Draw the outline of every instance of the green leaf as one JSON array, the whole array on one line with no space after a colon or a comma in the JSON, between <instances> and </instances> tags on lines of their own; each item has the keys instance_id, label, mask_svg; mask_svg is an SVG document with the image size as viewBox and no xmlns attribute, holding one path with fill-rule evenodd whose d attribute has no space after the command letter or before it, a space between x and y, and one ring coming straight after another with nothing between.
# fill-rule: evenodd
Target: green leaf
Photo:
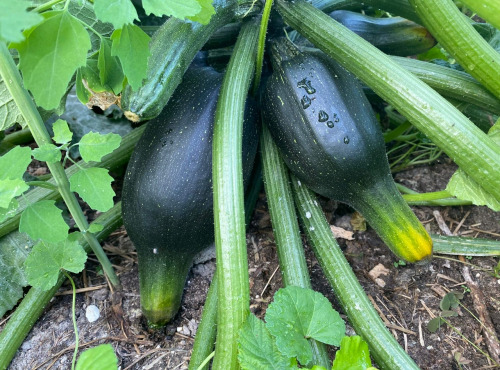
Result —
<instances>
[{"instance_id":1,"label":"green leaf","mask_svg":"<svg viewBox=\"0 0 500 370\"><path fill-rule=\"evenodd\" d=\"M77 70L75 86L76 86L76 94L79 100L82 104L86 104L88 103L91 96L91 94L89 90L84 86L83 81L83 76L82 69L84 68L80 68Z\"/></svg>"},{"instance_id":2,"label":"green leaf","mask_svg":"<svg viewBox=\"0 0 500 370\"><path fill-rule=\"evenodd\" d=\"M89 227L87 231L91 233L96 233L102 231L104 227L102 224L92 223Z\"/></svg>"},{"instance_id":3,"label":"green leaf","mask_svg":"<svg viewBox=\"0 0 500 370\"><path fill-rule=\"evenodd\" d=\"M147 15L152 13L158 16L164 16L162 15L172 16L176 18L183 19L189 16L195 16L202 10L202 6L198 2L197 0L187 0L183 1L169 0L143 0L143 7Z\"/></svg>"},{"instance_id":4,"label":"green leaf","mask_svg":"<svg viewBox=\"0 0 500 370\"><path fill-rule=\"evenodd\" d=\"M448 293L444 296L440 302L440 307L442 311L450 310L450 308L454 308L458 307L460 303L460 299L462 299L464 295L456 294L458 293L452 291Z\"/></svg>"},{"instance_id":5,"label":"green leaf","mask_svg":"<svg viewBox=\"0 0 500 370\"><path fill-rule=\"evenodd\" d=\"M88 203L91 208L103 212L109 210L113 205L113 198L115 194L111 186L113 179L108 173L108 170L101 168L84 168L69 178L71 191L77 192L84 201Z\"/></svg>"},{"instance_id":6,"label":"green leaf","mask_svg":"<svg viewBox=\"0 0 500 370\"><path fill-rule=\"evenodd\" d=\"M2 156L0 156L0 180L7 179L11 179L22 178L28 166L31 162L31 149L28 147L24 147L16 146L8 152Z\"/></svg>"},{"instance_id":7,"label":"green leaf","mask_svg":"<svg viewBox=\"0 0 500 370\"><path fill-rule=\"evenodd\" d=\"M500 201L486 190L461 169L459 168L451 177L447 185L446 190L454 196L461 199L470 201L475 205L479 206L484 205L497 212L500 211ZM488 136L498 145L500 145L500 123L497 123L489 129Z\"/></svg>"},{"instance_id":8,"label":"green leaf","mask_svg":"<svg viewBox=\"0 0 500 370\"><path fill-rule=\"evenodd\" d=\"M89 58L85 67L80 68L81 73L82 77L86 82L90 89L96 92L102 92L107 90L105 86L102 85L99 77L98 60L94 58Z\"/></svg>"},{"instance_id":9,"label":"green leaf","mask_svg":"<svg viewBox=\"0 0 500 370\"><path fill-rule=\"evenodd\" d=\"M7 87L0 75L0 131L6 130L11 127L17 123L19 123L23 128L26 127L26 122L19 109L15 103L12 96L7 88Z\"/></svg>"},{"instance_id":10,"label":"green leaf","mask_svg":"<svg viewBox=\"0 0 500 370\"><path fill-rule=\"evenodd\" d=\"M109 133L105 135L103 135L91 131L82 137L79 143L79 149L83 160L87 162L94 161L99 162L106 155L112 152L119 147L121 140L121 136L113 133Z\"/></svg>"},{"instance_id":11,"label":"green leaf","mask_svg":"<svg viewBox=\"0 0 500 370\"><path fill-rule=\"evenodd\" d=\"M17 200L16 199L12 199L8 207L6 208L0 208L0 223L3 222L8 219L15 215L15 212L19 206L19 204Z\"/></svg>"},{"instance_id":12,"label":"green leaf","mask_svg":"<svg viewBox=\"0 0 500 370\"><path fill-rule=\"evenodd\" d=\"M73 135L73 134L70 130L68 124L65 120L59 119L55 122L54 122L52 127L54 134L53 139L56 143L61 144L65 144L71 142Z\"/></svg>"},{"instance_id":13,"label":"green leaf","mask_svg":"<svg viewBox=\"0 0 500 370\"><path fill-rule=\"evenodd\" d=\"M118 360L114 352L113 347L109 344L102 344L98 346L87 350L83 352L80 356L76 365L76 370L114 370L118 368L117 366Z\"/></svg>"},{"instance_id":14,"label":"green leaf","mask_svg":"<svg viewBox=\"0 0 500 370\"><path fill-rule=\"evenodd\" d=\"M267 369L298 369L295 359L285 357L278 349L273 338L267 329L264 323L252 314L249 314L245 322L242 326L239 332L238 343L238 359L242 370Z\"/></svg>"},{"instance_id":15,"label":"green leaf","mask_svg":"<svg viewBox=\"0 0 500 370\"><path fill-rule=\"evenodd\" d=\"M312 290L293 286L289 286L279 290L274 297L274 301L268 308L265 315L268 330L276 337L276 343L281 353L289 357L297 357L301 364L308 364L312 359L312 351L307 339L311 338L327 344L339 346L342 338L345 334L345 324L338 313L332 307L328 299L321 294Z\"/></svg>"},{"instance_id":16,"label":"green leaf","mask_svg":"<svg viewBox=\"0 0 500 370\"><path fill-rule=\"evenodd\" d=\"M98 33L90 32L89 33L92 45L89 54L93 54L99 50L102 37L109 37L114 30L113 26L109 23L103 22L98 19L95 13L94 9L94 5L89 1L81 1L84 3L79 5L78 1L70 1L68 9L71 14L82 21L86 25L91 28Z\"/></svg>"},{"instance_id":17,"label":"green leaf","mask_svg":"<svg viewBox=\"0 0 500 370\"><path fill-rule=\"evenodd\" d=\"M17 196L21 195L24 192L30 188L25 182L25 181L19 178L15 179L8 179L0 180L0 208L7 209L10 205L11 201Z\"/></svg>"},{"instance_id":18,"label":"green leaf","mask_svg":"<svg viewBox=\"0 0 500 370\"><path fill-rule=\"evenodd\" d=\"M94 9L95 13L100 20L104 22L108 22L112 24L115 29L120 29L125 25L132 24L134 20L139 20L137 12L130 0L94 0Z\"/></svg>"},{"instance_id":19,"label":"green leaf","mask_svg":"<svg viewBox=\"0 0 500 370\"><path fill-rule=\"evenodd\" d=\"M44 144L40 147L33 150L33 154L34 158L40 161L44 161L48 163L55 163L61 161L62 156L59 148L53 144Z\"/></svg>"},{"instance_id":20,"label":"green leaf","mask_svg":"<svg viewBox=\"0 0 500 370\"><path fill-rule=\"evenodd\" d=\"M142 80L146 77L147 65L148 59L150 55L149 45L150 37L136 25L125 25L122 29L118 29L113 32L111 39L113 42L111 52L111 56L118 56L124 73L128 80L128 82L134 90L138 89L142 84Z\"/></svg>"},{"instance_id":21,"label":"green leaf","mask_svg":"<svg viewBox=\"0 0 500 370\"><path fill-rule=\"evenodd\" d=\"M201 11L194 16L192 16L186 17L192 21L198 22L205 25L209 23L211 18L214 13L215 15L215 10L212 4L212 0L198 0L198 2L201 6Z\"/></svg>"},{"instance_id":22,"label":"green leaf","mask_svg":"<svg viewBox=\"0 0 500 370\"><path fill-rule=\"evenodd\" d=\"M447 184L446 191L458 198L471 201L473 204L478 206L485 205L495 211L500 211L500 202L467 174L459 168L452 176Z\"/></svg>"},{"instance_id":23,"label":"green leaf","mask_svg":"<svg viewBox=\"0 0 500 370\"><path fill-rule=\"evenodd\" d=\"M65 222L62 216L62 210L56 207L54 200L42 200L27 207L21 215L19 226L19 231L27 233L33 240L41 239L48 242L58 242L67 238L69 227Z\"/></svg>"},{"instance_id":24,"label":"green leaf","mask_svg":"<svg viewBox=\"0 0 500 370\"><path fill-rule=\"evenodd\" d=\"M341 342L340 349L336 353L334 362L331 370L365 370L371 367L372 365L369 352L368 344L359 336L350 336L352 337L345 336Z\"/></svg>"},{"instance_id":25,"label":"green leaf","mask_svg":"<svg viewBox=\"0 0 500 370\"><path fill-rule=\"evenodd\" d=\"M427 329L432 333L435 333L445 322L441 317L437 317L430 320L427 325Z\"/></svg>"},{"instance_id":26,"label":"green leaf","mask_svg":"<svg viewBox=\"0 0 500 370\"><path fill-rule=\"evenodd\" d=\"M48 110L57 108L61 99L66 92L68 84L78 67L85 65L87 57L87 52L91 46L89 36L82 23L66 11L54 11L44 13L46 18L30 32L25 41L19 45L15 45L19 52L20 58L19 67L22 71L25 87L31 91L38 105Z\"/></svg>"},{"instance_id":27,"label":"green leaf","mask_svg":"<svg viewBox=\"0 0 500 370\"><path fill-rule=\"evenodd\" d=\"M32 286L43 290L47 290L53 287L57 282L59 271L64 270L76 273L82 271L85 265L87 255L83 248L78 243L77 237L69 237L64 240L56 243L41 241L34 246L31 252L26 259L25 264L25 270L28 282Z\"/></svg>"},{"instance_id":28,"label":"green leaf","mask_svg":"<svg viewBox=\"0 0 500 370\"><path fill-rule=\"evenodd\" d=\"M0 318L4 315L6 311L11 310L23 296L23 289L27 284L23 266L25 260L34 242L25 234L14 231L0 238L0 276L2 277L0 280Z\"/></svg>"},{"instance_id":29,"label":"green leaf","mask_svg":"<svg viewBox=\"0 0 500 370\"><path fill-rule=\"evenodd\" d=\"M41 22L44 18L37 13L33 12L28 12L27 9L31 5L29 1L23 0L18 0L14 1L0 1L0 42L20 42L24 40L24 36L22 30L27 29Z\"/></svg>"},{"instance_id":30,"label":"green leaf","mask_svg":"<svg viewBox=\"0 0 500 370\"><path fill-rule=\"evenodd\" d=\"M106 39L102 39L98 59L98 63L99 75L101 84L110 88L113 93L117 95L121 92L123 85L124 76L121 65L119 59L115 56L111 56L111 49L112 45L110 41Z\"/></svg>"}]
</instances>

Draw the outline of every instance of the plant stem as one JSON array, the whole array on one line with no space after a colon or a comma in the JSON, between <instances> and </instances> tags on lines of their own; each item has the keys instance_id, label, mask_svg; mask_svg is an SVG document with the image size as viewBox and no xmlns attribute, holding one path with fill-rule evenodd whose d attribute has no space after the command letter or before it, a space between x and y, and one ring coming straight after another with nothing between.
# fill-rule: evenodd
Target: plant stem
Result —
<instances>
[{"instance_id":1,"label":"plant stem","mask_svg":"<svg viewBox=\"0 0 500 370\"><path fill-rule=\"evenodd\" d=\"M474 77L498 98L500 99L500 54L495 51L474 29L469 20L461 13L452 0L442 0L438 2L434 0L410 0L410 2L421 19L424 25L438 41L440 45L448 51L458 62L462 67Z\"/></svg>"},{"instance_id":2,"label":"plant stem","mask_svg":"<svg viewBox=\"0 0 500 370\"><path fill-rule=\"evenodd\" d=\"M466 172L496 198L500 200L500 147L488 137L453 106L427 85L401 67L389 57L355 34L303 0L290 1L276 0L277 8L287 23L298 31L323 51L336 60L374 90L380 96L393 106L440 148ZM434 6L440 6L441 2L436 2Z\"/></svg>"},{"instance_id":3,"label":"plant stem","mask_svg":"<svg viewBox=\"0 0 500 370\"><path fill-rule=\"evenodd\" d=\"M25 183L29 186L36 186L51 190L57 192L58 190L57 186L55 186L55 185L45 181L29 181Z\"/></svg>"},{"instance_id":4,"label":"plant stem","mask_svg":"<svg viewBox=\"0 0 500 370\"><path fill-rule=\"evenodd\" d=\"M16 145L24 144L32 141L33 138L29 129L24 129L22 130L16 131L7 135L0 143L0 155L4 154Z\"/></svg>"},{"instance_id":5,"label":"plant stem","mask_svg":"<svg viewBox=\"0 0 500 370\"><path fill-rule=\"evenodd\" d=\"M76 359L78 351L79 343L79 339L78 328L76 320L76 289L75 284L73 280L69 274L64 270L62 270L62 272L70 282L70 283L72 287L72 319L75 335L75 346L72 361L72 370L74 370L75 369Z\"/></svg>"},{"instance_id":6,"label":"plant stem","mask_svg":"<svg viewBox=\"0 0 500 370\"><path fill-rule=\"evenodd\" d=\"M432 206L448 206L467 205L471 205L473 202L455 198L449 198L441 199L437 200L425 199L426 193L422 194L415 191L406 187L401 184L396 183L396 186L400 192L404 194L403 197L407 201L409 205ZM406 197L410 195L415 196L421 196L420 200L407 200ZM433 194L432 192L427 194Z\"/></svg>"},{"instance_id":7,"label":"plant stem","mask_svg":"<svg viewBox=\"0 0 500 370\"><path fill-rule=\"evenodd\" d=\"M266 0L260 24L259 36L257 49L256 70L253 88L253 95L255 96L257 93L260 85L262 70L265 47L266 36L273 0Z\"/></svg>"},{"instance_id":8,"label":"plant stem","mask_svg":"<svg viewBox=\"0 0 500 370\"><path fill-rule=\"evenodd\" d=\"M470 238L455 236L431 235L433 242L433 249L434 253L452 255L477 256L500 256L500 242L498 241L486 239Z\"/></svg>"},{"instance_id":9,"label":"plant stem","mask_svg":"<svg viewBox=\"0 0 500 370\"><path fill-rule=\"evenodd\" d=\"M9 51L4 43L0 43L0 74L5 82L9 91L25 120L35 140L39 147L52 142L47 130L31 97L24 88L19 72L10 55ZM80 231L84 232L89 226L76 197L70 190L70 185L61 163L46 163L55 180L63 199ZM89 233L83 233L86 240L92 249L102 266L112 285L118 287L119 285L119 280L114 271L111 264L99 243L93 234Z\"/></svg>"},{"instance_id":10,"label":"plant stem","mask_svg":"<svg viewBox=\"0 0 500 370\"><path fill-rule=\"evenodd\" d=\"M491 24L498 29L500 29L500 3L496 0L462 0L465 5L476 13L487 22Z\"/></svg>"},{"instance_id":11,"label":"plant stem","mask_svg":"<svg viewBox=\"0 0 500 370\"><path fill-rule=\"evenodd\" d=\"M35 323L42 314L46 306L53 297L65 280L65 276L60 272L56 285L49 290L45 291L32 287L23 299L3 329L0 334L0 370L6 369L25 338ZM105 239L122 224L121 213L121 203L117 203L114 207L97 218L93 223L103 225L104 229L95 234L96 238L101 241ZM88 254L90 247L84 238L82 237L79 242Z\"/></svg>"},{"instance_id":12,"label":"plant stem","mask_svg":"<svg viewBox=\"0 0 500 370\"><path fill-rule=\"evenodd\" d=\"M414 202L425 201L438 200L452 197L452 194L445 190L440 191L415 194L407 194L403 195L403 198L408 202Z\"/></svg>"},{"instance_id":13,"label":"plant stem","mask_svg":"<svg viewBox=\"0 0 500 370\"><path fill-rule=\"evenodd\" d=\"M262 158L265 189L279 260L284 286L296 286L311 289L311 284L299 229L296 212L294 206L292 192L290 186L287 167L284 163L265 123L262 126L260 143ZM309 339L313 352L313 359L312 364L330 368L331 364L325 344Z\"/></svg>"},{"instance_id":14,"label":"plant stem","mask_svg":"<svg viewBox=\"0 0 500 370\"><path fill-rule=\"evenodd\" d=\"M45 3L41 4L32 10L33 12L37 12L40 13L47 10L51 9L53 6L67 0L52 0Z\"/></svg>"},{"instance_id":15,"label":"plant stem","mask_svg":"<svg viewBox=\"0 0 500 370\"><path fill-rule=\"evenodd\" d=\"M412 73L446 98L451 98L460 101L473 104L483 109L496 114L500 114L500 100L484 87L474 78L470 74L443 66L438 65L414 59L393 56L391 59L395 61L406 70Z\"/></svg>"},{"instance_id":16,"label":"plant stem","mask_svg":"<svg viewBox=\"0 0 500 370\"><path fill-rule=\"evenodd\" d=\"M215 274L210 285L205 302L201 320L197 330L192 352L188 368L190 370L204 369L208 362L204 362L213 352L217 329L216 325L217 315L217 302L218 288L217 275Z\"/></svg>"},{"instance_id":17,"label":"plant stem","mask_svg":"<svg viewBox=\"0 0 500 370\"><path fill-rule=\"evenodd\" d=\"M418 369L417 366L389 332L380 318L362 288L334 238L326 219L312 192L303 185L299 184L297 178L291 174L291 181L296 206L305 231L311 246L344 311L347 315L357 334L363 337L370 347L370 352L382 369Z\"/></svg>"},{"instance_id":18,"label":"plant stem","mask_svg":"<svg viewBox=\"0 0 500 370\"><path fill-rule=\"evenodd\" d=\"M251 20L243 25L225 75L219 97L214 124L213 151L213 178L215 238L217 261L218 289L218 307L216 352L213 364L213 369L238 369L237 342L238 331L249 313L249 288L245 230L244 199L242 171L242 138L243 118L245 102L255 68L255 57L259 28L256 20Z\"/></svg>"}]
</instances>

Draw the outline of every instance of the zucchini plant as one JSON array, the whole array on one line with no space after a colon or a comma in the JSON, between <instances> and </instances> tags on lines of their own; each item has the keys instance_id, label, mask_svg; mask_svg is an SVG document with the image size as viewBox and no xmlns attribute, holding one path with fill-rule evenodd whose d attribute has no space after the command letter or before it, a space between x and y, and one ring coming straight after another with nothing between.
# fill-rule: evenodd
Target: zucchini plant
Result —
<instances>
[{"instance_id":1,"label":"zucchini plant","mask_svg":"<svg viewBox=\"0 0 500 370\"><path fill-rule=\"evenodd\" d=\"M300 338L304 351L294 351L278 335L275 343L265 326L275 335L287 330L275 318L263 323L249 315L249 288L245 238L244 177L248 177L258 139L254 123L244 118L249 87L262 105L247 116L261 115L268 126L261 138L265 182L285 285L310 287L286 170L280 154L290 169L295 205L308 238L351 324L370 348L372 356L380 367L413 369L417 367L388 332L370 304L332 236L308 187L319 193L345 202L360 210L397 257L413 262L431 257L432 240L398 192L391 177L380 128L357 78L408 120L385 136L388 141L398 138L412 124L460 166L461 187L476 190L407 195L408 201L437 205L478 203L478 193L489 195L486 205L500 201L500 150L495 129L485 133L500 110L497 76L500 72L497 53L471 32L471 23L455 11L451 0L442 7L427 0L367 1L344 0L282 1L267 1L260 20L261 2L239 0L141 1L145 12L170 18L150 37L134 22L138 13L129 0L108 8L105 0L86 2L83 6L76 0L50 0L45 3L21 1L0 3L0 14L12 14L17 24L2 16L0 32L0 85L7 93L7 118L0 123L0 155L0 236L18 228L38 238L40 230L25 220L41 209L43 222L65 238L40 242L26 266L26 273L39 272L35 257L46 245L61 243L84 255L76 245L93 248L112 284L119 288L119 281L98 242L120 222L106 168L116 168L128 161L132 147L136 148L126 172L123 196L123 222L138 252L142 307L150 324L160 326L177 313L192 255L214 239L216 244L217 270L200 333L201 349L195 351L191 368L205 367L213 355L213 369L252 368L253 360L238 352L238 343L255 345L255 337L270 344L270 356L291 366L317 364L329 369L331 363L319 337ZM67 126L60 121L53 125L54 134L51 138L41 116L58 110L73 83L81 102L107 108L107 100L118 103L131 121L151 121L119 143L118 137L89 135L80 145L83 161L63 170L68 157L60 154L70 148ZM43 293L36 282L0 334L0 368L6 368L26 334L64 279L58 269L52 271L50 284L42 278ZM403 55L432 47L435 37L470 74L422 61L387 56L384 52ZM393 18L368 19L357 13L335 13L334 19L321 11L366 9L366 5L403 15L427 28L397 19L411 30L403 33ZM452 254L464 249L477 254L497 254L497 246L459 242L443 248L448 241L435 237L439 252ZM224 50L209 50L215 55L230 57L228 66L218 61L219 72L207 66L190 66L198 51L223 46ZM51 180L26 182L22 177L33 156L49 166ZM355 35L375 23L384 24L391 30L383 40L398 40L398 48L384 46L382 41ZM74 193L94 208L106 212L99 221L103 227L89 225ZM72 237L53 201L63 198L80 233ZM305 52L276 39L293 30L310 42ZM31 151L24 135L10 136L16 122L28 128L37 148ZM435 21L449 14L447 32L441 32ZM482 122L482 131L464 116L454 105ZM464 55L463 39L473 42L473 55ZM465 195L464 199L436 199L443 196ZM268 18L271 22L269 42L265 43ZM369 357L364 356L363 369L371 365ZM334 345L340 344L340 338L326 338ZM484 16L496 22L491 10ZM44 187L27 191L29 184ZM282 151L279 155L270 137ZM215 354L210 354L216 336ZM461 26L449 32L455 22Z\"/></svg>"}]
</instances>

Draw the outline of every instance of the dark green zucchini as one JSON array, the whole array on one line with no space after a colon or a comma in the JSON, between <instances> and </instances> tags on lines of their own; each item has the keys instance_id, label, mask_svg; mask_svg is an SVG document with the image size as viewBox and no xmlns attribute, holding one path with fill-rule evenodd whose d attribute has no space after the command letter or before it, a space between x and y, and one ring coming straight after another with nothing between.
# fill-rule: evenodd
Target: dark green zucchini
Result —
<instances>
[{"instance_id":1,"label":"dark green zucchini","mask_svg":"<svg viewBox=\"0 0 500 370\"><path fill-rule=\"evenodd\" d=\"M160 116L150 121L133 154L126 172L122 195L124 225L138 253L141 302L143 312L151 326L161 326L170 320L178 311L186 278L194 255L214 241L213 199L212 190L212 139L215 109L223 75L208 67L189 68L182 85L174 94ZM258 140L258 135L255 120L257 113L250 108L244 125L243 166L246 179L250 175Z\"/></svg>"},{"instance_id":2,"label":"dark green zucchini","mask_svg":"<svg viewBox=\"0 0 500 370\"><path fill-rule=\"evenodd\" d=\"M303 53L284 39L272 45L273 74L269 79L262 99L264 123L268 125L288 167L303 183L319 194L347 203L359 211L389 247L399 258L414 262L430 257L432 250L431 238L400 195L391 176L381 130L360 85L354 77L323 53L310 51Z\"/></svg>"},{"instance_id":3,"label":"dark green zucchini","mask_svg":"<svg viewBox=\"0 0 500 370\"><path fill-rule=\"evenodd\" d=\"M416 55L427 51L435 45L436 41L427 29L420 25L404 18L399 17L383 18L377 18L364 15L359 13L343 10L339 10L329 13L331 17L345 26L382 51L390 55L403 56Z\"/></svg>"}]
</instances>

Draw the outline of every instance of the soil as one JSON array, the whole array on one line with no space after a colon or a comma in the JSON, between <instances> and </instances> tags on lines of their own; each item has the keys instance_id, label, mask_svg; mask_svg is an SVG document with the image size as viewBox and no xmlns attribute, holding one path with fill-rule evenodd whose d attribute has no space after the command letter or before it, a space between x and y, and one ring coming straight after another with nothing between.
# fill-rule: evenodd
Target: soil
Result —
<instances>
[{"instance_id":1,"label":"soil","mask_svg":"<svg viewBox=\"0 0 500 370\"><path fill-rule=\"evenodd\" d=\"M481 323L470 314L477 316L469 290L462 275L463 264L455 257L446 259L437 256L427 265L399 265L397 260L384 245L373 230L353 231L353 210L346 206L323 200L324 210L331 224L354 232L353 240L339 239L339 243L364 289L397 340L422 369L481 369L492 368L488 358ZM95 289L77 294L77 319L81 350L103 343L109 343L114 347L121 369L186 369L205 298L215 267L215 261L210 255L195 264L188 278L181 310L172 322L159 331L151 331L146 326L140 310L136 255L133 246L123 228L114 233L105 241L104 246L117 270L124 289L122 305L123 315L117 318L112 313L111 295L106 280L98 273L96 262L91 262L83 273L76 277L77 288L95 287ZM74 336L71 318L71 298L69 285L64 285L31 331L11 364L10 369L70 369L74 342ZM274 294L282 285L272 231L264 194L261 194L247 236L252 312L262 317ZM465 206L461 207L412 207L416 214L430 232L442 233L432 212L438 210L452 231L460 235L500 240L500 215L485 207ZM488 273L498 262L496 258L478 257L468 260L472 278L479 286L485 297L484 301L497 333L500 332L500 281ZM397 181L417 191L441 191L456 168L448 160L442 160L434 165L414 168L395 175ZM463 308L458 308L458 316L448 318L453 327L443 326L434 335L425 327L429 321L440 313L439 302L448 291L464 291ZM338 311L343 314L316 260L304 239L307 259L310 270L313 287L327 296ZM96 305L100 311L100 319L90 324L85 314L88 305ZM376 279L369 274L372 270L385 272ZM353 329L348 326L348 333L353 334Z\"/></svg>"}]
</instances>

